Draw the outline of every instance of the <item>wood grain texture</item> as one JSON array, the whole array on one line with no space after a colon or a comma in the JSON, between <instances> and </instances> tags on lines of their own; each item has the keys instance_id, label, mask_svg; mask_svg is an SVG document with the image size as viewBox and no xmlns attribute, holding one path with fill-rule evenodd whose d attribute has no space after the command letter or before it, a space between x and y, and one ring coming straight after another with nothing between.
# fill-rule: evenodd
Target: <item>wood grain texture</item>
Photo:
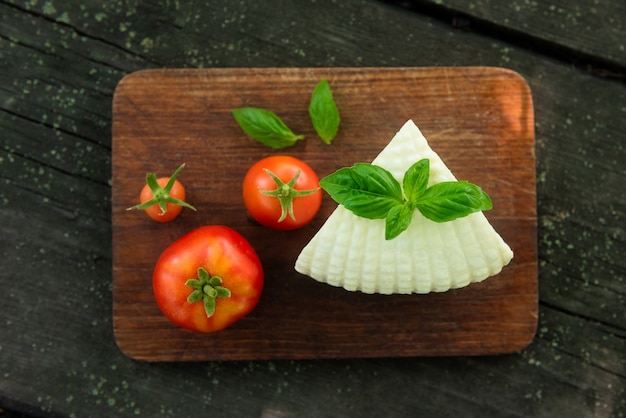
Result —
<instances>
[{"instance_id":1,"label":"wood grain texture","mask_svg":"<svg viewBox=\"0 0 626 418\"><path fill-rule=\"evenodd\" d=\"M515 352L526 346L534 336L537 322L537 261L533 102L526 82L514 72L498 68L464 67L456 68L344 68L168 70L141 71L122 79L114 95L112 181L114 327L116 342L129 357L151 361L169 361L471 355ZM249 164L269 154L286 153L305 159L322 176L357 161L371 161L407 119L413 119L456 176L479 184L491 194L495 208L486 215L515 252L515 259L500 275L462 289L441 294L384 296L354 293L320 284L292 270L297 254L336 206L327 196L315 221L299 231L277 232L258 226L247 217L240 196L240 183ZM254 312L225 331L207 335L191 333L169 323L154 304L151 287L151 270L161 251L175 238L202 224L226 224L240 231L256 248L266 269L266 284L261 301ZM188 163L180 179L188 186L188 200L199 209L197 213L186 211L173 224L156 224L141 213L124 211L135 203L146 172L170 174L182 162ZM244 135L229 114L233 108L250 105L274 110L295 131L308 137L290 149L275 151L260 145ZM315 135L306 111L311 90L320 78L328 78L343 117L339 135L331 146L324 145Z\"/></svg>"},{"instance_id":2,"label":"wood grain texture","mask_svg":"<svg viewBox=\"0 0 626 418\"><path fill-rule=\"evenodd\" d=\"M490 21L493 31L487 32L470 17L469 31L452 27L451 15L464 16L469 4L459 4L458 13L450 8L443 17L429 8L416 13L378 0L254 1L214 0L210 2L46 1L2 0L0 4L0 156L2 230L0 284L4 296L0 317L0 406L38 417L159 417L208 415L216 418L272 416L399 417L423 416L569 418L621 417L626 415L626 302L625 165L626 95L622 78L606 78L561 56L549 56L535 33L518 32L513 40L499 17L516 19L515 6L535 8L525 20L557 35L553 44L571 42L577 32L556 30L557 19L542 19L538 10L562 3L504 2L494 6L511 8ZM537 333L531 344L520 352L503 356L223 362L149 363L131 360L116 346L112 323L111 160L111 102L116 85L126 73L145 68L393 66L490 66L511 68L521 74L531 86L535 111L540 305ZM589 26L602 28L604 16L619 16L624 2L605 2ZM566 6L588 5L588 1L574 1Z\"/></svg>"},{"instance_id":3,"label":"wood grain texture","mask_svg":"<svg viewBox=\"0 0 626 418\"><path fill-rule=\"evenodd\" d=\"M582 64L581 58L591 67L597 65L610 65L615 72L602 72L598 70L601 75L623 78L626 61L623 18L626 14L626 3L591 0L579 0L575 2L567 0L558 0L547 2L516 0L504 2L495 0L478 0L470 2L462 0L388 0L388 2L402 5L417 10L428 10L432 13L451 17L450 23L464 30L474 30L492 33L497 31L501 37L506 36L512 39L519 39L528 44L532 42L534 48L569 60L576 64Z\"/></svg>"}]
</instances>

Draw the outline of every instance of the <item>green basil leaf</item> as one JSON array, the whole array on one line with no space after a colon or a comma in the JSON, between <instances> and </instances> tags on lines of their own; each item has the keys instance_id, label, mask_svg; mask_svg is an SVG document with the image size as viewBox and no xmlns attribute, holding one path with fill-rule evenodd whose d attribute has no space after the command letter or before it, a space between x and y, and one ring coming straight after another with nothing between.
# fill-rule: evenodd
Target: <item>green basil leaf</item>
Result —
<instances>
[{"instance_id":1,"label":"green basil leaf","mask_svg":"<svg viewBox=\"0 0 626 418\"><path fill-rule=\"evenodd\" d=\"M413 164L405 173L403 180L403 187L406 198L414 207L416 207L422 194L426 191L430 173L429 159L423 159Z\"/></svg>"},{"instance_id":2,"label":"green basil leaf","mask_svg":"<svg viewBox=\"0 0 626 418\"><path fill-rule=\"evenodd\" d=\"M304 136L294 134L276 114L268 110L252 107L244 107L232 111L234 117L237 122L244 132L259 142L273 148L283 148L294 145L297 141L304 138Z\"/></svg>"},{"instance_id":3,"label":"green basil leaf","mask_svg":"<svg viewBox=\"0 0 626 418\"><path fill-rule=\"evenodd\" d=\"M357 163L353 167L343 168L320 180L320 186L338 203L344 206L358 216L371 219L385 219L391 208L399 205L403 205L404 201L400 184L388 171L381 167L364 163Z\"/></svg>"},{"instance_id":4,"label":"green basil leaf","mask_svg":"<svg viewBox=\"0 0 626 418\"><path fill-rule=\"evenodd\" d=\"M436 222L446 222L469 215L469 214L483 210L488 210L492 208L492 202L488 195L478 186L466 181L451 181L436 184L428 188L422 195L416 207L425 217Z\"/></svg>"},{"instance_id":5,"label":"green basil leaf","mask_svg":"<svg viewBox=\"0 0 626 418\"><path fill-rule=\"evenodd\" d=\"M396 237L408 228L411 222L414 209L408 202L402 205L396 205L390 209L385 220L385 239L390 240Z\"/></svg>"},{"instance_id":6,"label":"green basil leaf","mask_svg":"<svg viewBox=\"0 0 626 418\"><path fill-rule=\"evenodd\" d=\"M327 80L321 80L316 86L312 94L309 106L309 113L314 129L320 137L325 143L330 144L338 132L340 121L340 115Z\"/></svg>"}]
</instances>

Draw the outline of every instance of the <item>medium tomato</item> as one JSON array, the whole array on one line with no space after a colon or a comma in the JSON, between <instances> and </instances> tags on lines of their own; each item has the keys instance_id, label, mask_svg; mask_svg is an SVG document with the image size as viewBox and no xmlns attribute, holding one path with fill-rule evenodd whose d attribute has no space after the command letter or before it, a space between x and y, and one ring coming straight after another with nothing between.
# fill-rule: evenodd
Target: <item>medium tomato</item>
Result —
<instances>
[{"instance_id":1,"label":"medium tomato","mask_svg":"<svg viewBox=\"0 0 626 418\"><path fill-rule=\"evenodd\" d=\"M252 217L262 225L279 230L289 230L301 227L311 221L321 207L322 193L319 187L319 178L311 167L304 162L294 157L280 155L265 158L252 165L243 180L243 198L245 206Z\"/></svg>"},{"instance_id":2,"label":"medium tomato","mask_svg":"<svg viewBox=\"0 0 626 418\"><path fill-rule=\"evenodd\" d=\"M226 226L212 225L198 228L186 234L174 242L163 252L158 260L153 273L153 289L157 305L168 319L179 326L196 332L211 332L224 329L252 311L259 301L264 283L264 274L260 260L250 243L236 231Z\"/></svg>"},{"instance_id":3,"label":"medium tomato","mask_svg":"<svg viewBox=\"0 0 626 418\"><path fill-rule=\"evenodd\" d=\"M185 165L183 164L169 177L162 177L157 179L155 173L148 173L146 176L146 183L140 193L140 204L127 209L128 210L137 209L144 210L147 215L158 222L169 222L178 216L184 206L195 211L194 207L184 201L185 197L185 189L181 182L176 179Z\"/></svg>"}]
</instances>

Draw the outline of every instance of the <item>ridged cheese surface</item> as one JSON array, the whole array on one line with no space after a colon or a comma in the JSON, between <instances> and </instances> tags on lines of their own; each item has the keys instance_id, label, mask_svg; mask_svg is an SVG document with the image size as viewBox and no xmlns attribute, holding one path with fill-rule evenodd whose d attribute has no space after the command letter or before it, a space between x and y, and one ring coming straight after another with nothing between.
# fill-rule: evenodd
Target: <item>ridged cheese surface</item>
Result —
<instances>
[{"instance_id":1,"label":"ridged cheese surface","mask_svg":"<svg viewBox=\"0 0 626 418\"><path fill-rule=\"evenodd\" d=\"M481 281L500 272L513 258L513 252L491 225L481 211L450 222L438 223L428 220L416 209L408 229L392 240L384 240L385 221L361 218L339 205L316 234L300 253L295 265L297 271L319 281L351 291L360 291L366 293L395 294L441 292L466 286L471 283ZM430 147L417 126L410 119L372 162L388 170L401 183L405 172L414 163L423 158L430 159L430 185L444 181L457 180L439 157Z\"/></svg>"}]
</instances>

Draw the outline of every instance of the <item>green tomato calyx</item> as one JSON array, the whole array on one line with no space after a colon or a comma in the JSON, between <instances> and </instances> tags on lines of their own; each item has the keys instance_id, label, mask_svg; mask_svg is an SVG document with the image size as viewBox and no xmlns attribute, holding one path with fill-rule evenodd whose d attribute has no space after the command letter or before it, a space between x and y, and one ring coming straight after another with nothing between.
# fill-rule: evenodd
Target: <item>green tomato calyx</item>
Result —
<instances>
[{"instance_id":1,"label":"green tomato calyx","mask_svg":"<svg viewBox=\"0 0 626 418\"><path fill-rule=\"evenodd\" d=\"M294 199L312 194L318 191L319 187L314 189L306 190L296 190L295 185L302 171L298 170L295 176L290 181L286 183L268 169L263 169L272 179L276 185L276 189L272 190L263 190L259 189L259 192L265 195L276 198L279 200L281 207L281 215L277 222L281 222L285 220L288 214L292 220L296 221L293 208L293 203Z\"/></svg>"},{"instance_id":2,"label":"green tomato calyx","mask_svg":"<svg viewBox=\"0 0 626 418\"><path fill-rule=\"evenodd\" d=\"M224 297L230 297L231 293L229 289L221 286L222 280L219 276L212 276L201 266L198 270L197 278L187 280L185 285L194 289L187 299L188 303L195 303L201 301L203 301L205 312L209 319L215 312L217 298Z\"/></svg>"},{"instance_id":3,"label":"green tomato calyx","mask_svg":"<svg viewBox=\"0 0 626 418\"><path fill-rule=\"evenodd\" d=\"M196 211L196 208L189 204L179 199L170 196L171 189L174 185L177 178L180 173L185 166L184 162L170 177L165 187L161 187L158 183L157 178L155 173L150 173L146 174L146 182L153 194L153 198L145 202L126 209L131 210L135 209L140 210L144 210L156 204L160 207L162 214L167 213L167 203L178 205Z\"/></svg>"}]
</instances>

